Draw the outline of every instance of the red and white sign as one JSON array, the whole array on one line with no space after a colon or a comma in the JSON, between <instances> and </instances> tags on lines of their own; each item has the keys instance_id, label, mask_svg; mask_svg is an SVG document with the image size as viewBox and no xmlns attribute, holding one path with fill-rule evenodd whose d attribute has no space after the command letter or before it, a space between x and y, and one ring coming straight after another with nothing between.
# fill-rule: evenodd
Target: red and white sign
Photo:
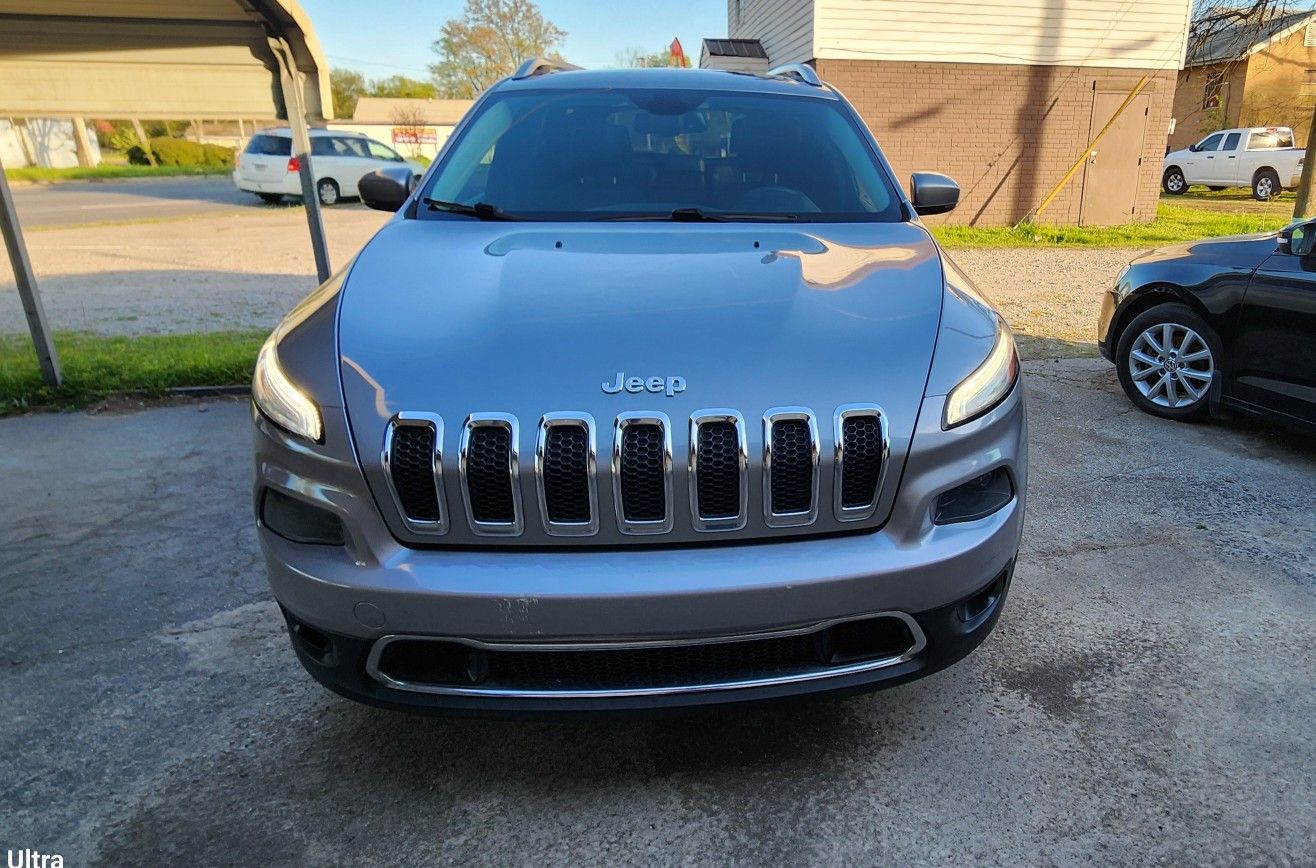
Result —
<instances>
[{"instance_id":1,"label":"red and white sign","mask_svg":"<svg viewBox=\"0 0 1316 868\"><path fill-rule=\"evenodd\" d=\"M437 132L434 128L411 128L393 127L392 132L392 142L396 145L438 145Z\"/></svg>"}]
</instances>

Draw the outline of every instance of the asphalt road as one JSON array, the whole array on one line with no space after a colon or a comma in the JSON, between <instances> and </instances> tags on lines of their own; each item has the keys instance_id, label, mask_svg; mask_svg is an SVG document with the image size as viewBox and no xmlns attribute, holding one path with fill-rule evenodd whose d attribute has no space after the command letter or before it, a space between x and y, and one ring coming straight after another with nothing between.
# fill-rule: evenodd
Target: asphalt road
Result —
<instances>
[{"instance_id":1,"label":"asphalt road","mask_svg":"<svg viewBox=\"0 0 1316 868\"><path fill-rule=\"evenodd\" d=\"M153 219L210 215L236 209L255 210L278 207L265 204L254 195L238 190L228 176L161 178L14 185L13 191L20 220L25 227L65 226L110 221ZM345 203L334 207L357 208L364 206Z\"/></svg>"},{"instance_id":2,"label":"asphalt road","mask_svg":"<svg viewBox=\"0 0 1316 868\"><path fill-rule=\"evenodd\" d=\"M1316 444L1253 422L1182 426L1134 412L1099 359L1027 363L1032 442L1031 505L1015 584L998 629L971 657L932 678L866 697L689 717L563 722L415 718L357 706L323 691L297 666L265 583L250 516L250 424L242 401L115 413L48 415L0 420L0 648L5 707L0 719L0 847L63 854L66 864L742 864L1309 865L1316 828Z\"/></svg>"}]
</instances>

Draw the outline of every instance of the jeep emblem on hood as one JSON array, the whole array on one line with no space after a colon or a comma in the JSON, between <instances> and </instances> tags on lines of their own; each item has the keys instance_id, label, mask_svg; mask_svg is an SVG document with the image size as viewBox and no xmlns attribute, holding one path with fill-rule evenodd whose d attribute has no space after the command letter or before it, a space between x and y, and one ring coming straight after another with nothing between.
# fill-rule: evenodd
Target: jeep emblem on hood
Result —
<instances>
[{"instance_id":1,"label":"jeep emblem on hood","mask_svg":"<svg viewBox=\"0 0 1316 868\"><path fill-rule=\"evenodd\" d=\"M672 397L686 390L686 382L684 378L679 376L671 376L663 377L657 376L646 378L636 376L626 377L625 373L619 371L615 376L615 380L610 383L606 381L601 384L602 390L608 394L617 394L623 391L636 394L646 391L657 394L665 393L667 397Z\"/></svg>"}]
</instances>

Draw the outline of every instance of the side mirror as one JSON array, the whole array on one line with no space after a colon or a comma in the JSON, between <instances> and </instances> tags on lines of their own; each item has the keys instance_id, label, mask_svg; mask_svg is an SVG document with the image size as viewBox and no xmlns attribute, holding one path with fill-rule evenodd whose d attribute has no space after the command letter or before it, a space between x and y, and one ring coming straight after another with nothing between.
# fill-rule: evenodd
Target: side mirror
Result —
<instances>
[{"instance_id":1,"label":"side mirror","mask_svg":"<svg viewBox=\"0 0 1316 868\"><path fill-rule=\"evenodd\" d=\"M1279 240L1281 250L1295 256L1304 257L1311 255L1316 245L1316 221L1310 221L1291 224L1280 231Z\"/></svg>"},{"instance_id":2,"label":"side mirror","mask_svg":"<svg viewBox=\"0 0 1316 868\"><path fill-rule=\"evenodd\" d=\"M407 200L415 184L415 177L408 166L382 168L365 175L358 183L358 189L362 202L371 208L392 213L397 211Z\"/></svg>"},{"instance_id":3,"label":"side mirror","mask_svg":"<svg viewBox=\"0 0 1316 868\"><path fill-rule=\"evenodd\" d=\"M921 216L940 214L950 212L957 206L960 194L960 187L952 179L942 174L929 172L914 172L911 177L911 199L915 212Z\"/></svg>"}]
</instances>

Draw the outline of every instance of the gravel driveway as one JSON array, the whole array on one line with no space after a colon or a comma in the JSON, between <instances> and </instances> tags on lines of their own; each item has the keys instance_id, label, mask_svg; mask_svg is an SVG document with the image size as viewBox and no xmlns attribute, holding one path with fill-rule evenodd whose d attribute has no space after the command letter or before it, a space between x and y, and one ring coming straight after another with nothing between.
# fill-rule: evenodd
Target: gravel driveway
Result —
<instances>
[{"instance_id":1,"label":"gravel driveway","mask_svg":"<svg viewBox=\"0 0 1316 868\"><path fill-rule=\"evenodd\" d=\"M314 286L314 268L303 213L298 207L158 223L127 224L30 232L28 241L49 318L54 328L112 334L139 334L271 328L290 307ZM1076 350L1053 341L1092 343L1101 293L1122 266L1139 251L1130 249L962 249L952 255L1000 307L1019 333L1052 339L1049 343L1022 341L1023 349L1035 357L1073 354ZM332 262L340 267L384 224L389 215L358 208L325 209ZM0 269L0 333L25 331L26 326L6 262Z\"/></svg>"},{"instance_id":2,"label":"gravel driveway","mask_svg":"<svg viewBox=\"0 0 1316 868\"><path fill-rule=\"evenodd\" d=\"M1103 361L1068 359L1026 364L1032 432L1030 506L1015 583L997 631L970 658L928 679L865 697L738 712L607 721L546 722L416 718L355 706L322 690L298 667L267 589L251 526L249 410L240 402L156 409L124 416L46 415L0 420L0 488L7 504L0 528L0 642L7 701L0 723L0 830L6 846L63 854L66 864L522 864L1259 865L1310 864L1316 832L1316 523L1316 446L1256 424L1181 426L1132 411Z\"/></svg>"}]
</instances>

